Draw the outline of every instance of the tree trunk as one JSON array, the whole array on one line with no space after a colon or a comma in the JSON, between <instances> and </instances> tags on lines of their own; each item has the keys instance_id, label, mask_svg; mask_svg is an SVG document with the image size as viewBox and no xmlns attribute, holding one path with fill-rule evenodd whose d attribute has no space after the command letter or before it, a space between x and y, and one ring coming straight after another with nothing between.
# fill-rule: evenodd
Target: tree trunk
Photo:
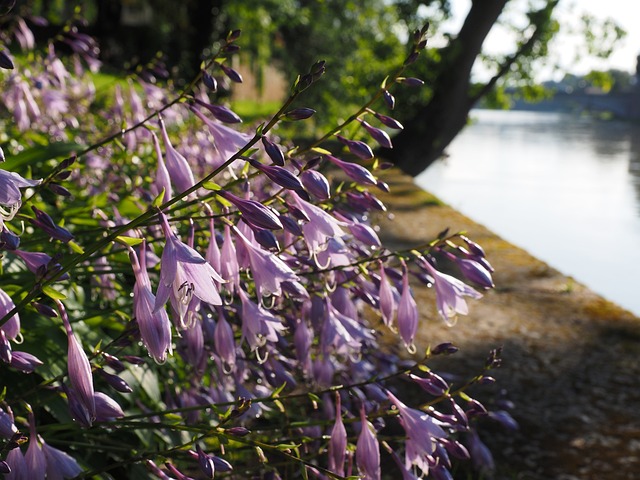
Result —
<instances>
[{"instance_id":1,"label":"tree trunk","mask_svg":"<svg viewBox=\"0 0 640 480\"><path fill-rule=\"evenodd\" d=\"M474 103L469 94L471 67L481 51L483 42L505 6L508 0L474 0L463 25L457 37L451 41L442 54L443 62L436 67L441 71L433 88L433 94L427 105L420 109L414 118L405 123L405 129L393 139L394 148L384 155L409 175L416 176L442 155L445 149L466 124L469 112Z\"/></svg>"}]
</instances>

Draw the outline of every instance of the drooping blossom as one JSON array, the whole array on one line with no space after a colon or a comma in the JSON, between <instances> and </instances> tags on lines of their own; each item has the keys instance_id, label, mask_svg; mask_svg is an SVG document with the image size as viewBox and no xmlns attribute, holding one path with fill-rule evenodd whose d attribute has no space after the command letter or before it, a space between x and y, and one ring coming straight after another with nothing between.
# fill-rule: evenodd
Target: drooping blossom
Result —
<instances>
[{"instance_id":1,"label":"drooping blossom","mask_svg":"<svg viewBox=\"0 0 640 480\"><path fill-rule=\"evenodd\" d=\"M82 473L82 469L76 460L67 453L51 446L42 440L42 449L44 453L46 461L46 476L47 480L58 480L75 478Z\"/></svg>"},{"instance_id":2,"label":"drooping blossom","mask_svg":"<svg viewBox=\"0 0 640 480\"><path fill-rule=\"evenodd\" d=\"M174 148L168 136L164 122L161 117L159 122L163 139L165 145L166 159L166 168L173 184L176 188L177 192L181 193L189 189L195 185L195 181L193 173L189 164L184 156Z\"/></svg>"},{"instance_id":3,"label":"drooping blossom","mask_svg":"<svg viewBox=\"0 0 640 480\"><path fill-rule=\"evenodd\" d=\"M172 354L171 333L171 324L166 311L163 307L155 311L156 298L152 292L151 285L146 267L145 242L142 246L142 253L139 261L137 255L133 249L130 250L130 257L135 277L133 305L135 317L137 321L142 341L150 354L156 362L163 363L166 359L168 354Z\"/></svg>"},{"instance_id":4,"label":"drooping blossom","mask_svg":"<svg viewBox=\"0 0 640 480\"><path fill-rule=\"evenodd\" d=\"M171 295L172 302L179 302L187 306L193 296L206 303L213 305L221 305L222 301L216 287L215 282L224 282L224 280L202 256L195 250L179 240L172 230L165 215L159 213L161 224L166 240L161 259L161 269L159 286L156 295L154 311L155 313L165 305Z\"/></svg>"},{"instance_id":5,"label":"drooping blossom","mask_svg":"<svg viewBox=\"0 0 640 480\"><path fill-rule=\"evenodd\" d=\"M14 341L20 334L20 318L18 313L16 311L0 328L8 340ZM9 295L4 290L0 289L0 318L2 318L15 308L15 304Z\"/></svg>"},{"instance_id":6,"label":"drooping blossom","mask_svg":"<svg viewBox=\"0 0 640 480\"><path fill-rule=\"evenodd\" d=\"M380 269L380 276L379 299L379 306L383 321L388 327L392 327L396 309L396 303L394 294L383 265L381 262Z\"/></svg>"},{"instance_id":7,"label":"drooping blossom","mask_svg":"<svg viewBox=\"0 0 640 480\"><path fill-rule=\"evenodd\" d=\"M463 297L468 296L475 299L481 298L482 294L458 279L449 275L440 272L433 267L428 260L422 258L420 265L426 269L429 274L433 277L436 291L436 298L437 308L440 315L449 326L453 326L457 320L457 314L468 315L468 307L466 302Z\"/></svg>"},{"instance_id":8,"label":"drooping blossom","mask_svg":"<svg viewBox=\"0 0 640 480\"><path fill-rule=\"evenodd\" d=\"M272 253L258 247L251 242L236 228L236 235L241 241L248 254L251 270L258 295L262 297L273 295L278 296L282 294L281 284L284 282L298 282L299 278L280 258Z\"/></svg>"},{"instance_id":9,"label":"drooping blossom","mask_svg":"<svg viewBox=\"0 0 640 480\"><path fill-rule=\"evenodd\" d=\"M221 310L215 327L213 339L215 351L223 363L223 370L230 373L234 369L236 362L236 345L233 331L230 324Z\"/></svg>"},{"instance_id":10,"label":"drooping blossom","mask_svg":"<svg viewBox=\"0 0 640 480\"><path fill-rule=\"evenodd\" d=\"M164 189L164 194L163 201L168 201L173 197L173 193L171 185L171 178L168 170L165 164L162 153L159 141L155 133L151 132L151 133L158 162L155 179L153 184L155 189L154 194L159 195Z\"/></svg>"},{"instance_id":11,"label":"drooping blossom","mask_svg":"<svg viewBox=\"0 0 640 480\"><path fill-rule=\"evenodd\" d=\"M335 421L333 426L331 432L328 450L328 469L332 472L340 476L344 476L344 465L346 457L347 441L347 433L344 424L342 420L341 399L339 392L336 392Z\"/></svg>"},{"instance_id":12,"label":"drooping blossom","mask_svg":"<svg viewBox=\"0 0 640 480\"><path fill-rule=\"evenodd\" d=\"M381 478L379 445L373 425L367 420L364 405L360 409L361 431L358 438L356 448L356 461L359 472L363 480L378 480Z\"/></svg>"},{"instance_id":13,"label":"drooping blossom","mask_svg":"<svg viewBox=\"0 0 640 480\"><path fill-rule=\"evenodd\" d=\"M402 402L390 392L387 392L388 398L396 407L399 413L399 420L405 431L407 437L405 445L406 451L406 460L408 464L412 464L417 466L425 472L429 471L428 457L432 455L436 448L436 439L441 438L446 438L447 434L433 417L419 410L409 407Z\"/></svg>"},{"instance_id":14,"label":"drooping blossom","mask_svg":"<svg viewBox=\"0 0 640 480\"><path fill-rule=\"evenodd\" d=\"M415 352L414 339L418 329L418 324L419 314L417 306L410 289L409 282L409 274L407 266L403 262L403 270L402 291L397 310L397 323L399 333L407 348L411 352Z\"/></svg>"},{"instance_id":15,"label":"drooping blossom","mask_svg":"<svg viewBox=\"0 0 640 480\"><path fill-rule=\"evenodd\" d=\"M30 411L29 416L29 425L30 433L29 444L25 455L26 473L26 478L33 480L44 480L46 475L47 468L45 455L38 441L38 436L36 432L34 415Z\"/></svg>"},{"instance_id":16,"label":"drooping blossom","mask_svg":"<svg viewBox=\"0 0 640 480\"><path fill-rule=\"evenodd\" d=\"M278 339L278 333L286 329L279 319L269 311L252 301L244 290L240 288L238 292L241 302L242 333L244 341L246 340L251 350L255 350L265 345L267 341L275 343Z\"/></svg>"},{"instance_id":17,"label":"drooping blossom","mask_svg":"<svg viewBox=\"0 0 640 480\"><path fill-rule=\"evenodd\" d=\"M68 351L67 358L69 379L73 388L82 407L84 407L88 413L90 420L96 419L96 405L94 397L95 393L91 365L89 360L80 343L74 334L69 321L66 310L60 301L56 299L56 305L59 313L62 318L68 341Z\"/></svg>"},{"instance_id":18,"label":"drooping blossom","mask_svg":"<svg viewBox=\"0 0 640 480\"><path fill-rule=\"evenodd\" d=\"M198 109L192 108L192 112L196 114L207 126L214 140L213 147L218 155L216 164L220 164L228 160L239 151L244 148L247 143L251 140L252 136L238 131L211 120L202 113Z\"/></svg>"},{"instance_id":19,"label":"drooping blossom","mask_svg":"<svg viewBox=\"0 0 640 480\"><path fill-rule=\"evenodd\" d=\"M342 170L343 170L346 175L359 184L377 186L377 180L368 169L358 164L345 161L331 155L326 155L326 158L332 163Z\"/></svg>"},{"instance_id":20,"label":"drooping blossom","mask_svg":"<svg viewBox=\"0 0 640 480\"><path fill-rule=\"evenodd\" d=\"M304 170L300 175L300 180L306 191L320 200L327 200L330 196L330 186L326 177L321 173L313 169Z\"/></svg>"},{"instance_id":21,"label":"drooping blossom","mask_svg":"<svg viewBox=\"0 0 640 480\"><path fill-rule=\"evenodd\" d=\"M233 204L242 214L243 219L246 223L259 228L275 230L282 229L283 226L279 219L279 215L277 211L262 204L254 200L243 199L227 191L219 191L218 194Z\"/></svg>"},{"instance_id":22,"label":"drooping blossom","mask_svg":"<svg viewBox=\"0 0 640 480\"><path fill-rule=\"evenodd\" d=\"M32 180L26 179L14 172L0 170L0 227L4 220L11 220L22 204L20 188L24 188L33 187L40 184L42 180Z\"/></svg>"},{"instance_id":23,"label":"drooping blossom","mask_svg":"<svg viewBox=\"0 0 640 480\"><path fill-rule=\"evenodd\" d=\"M346 226L345 223L338 220L322 209L302 199L294 192L289 192L295 204L304 214L309 220L302 225L304 238L310 253L313 256L319 252L327 248L327 243L329 238L344 236L344 232L341 227Z\"/></svg>"}]
</instances>

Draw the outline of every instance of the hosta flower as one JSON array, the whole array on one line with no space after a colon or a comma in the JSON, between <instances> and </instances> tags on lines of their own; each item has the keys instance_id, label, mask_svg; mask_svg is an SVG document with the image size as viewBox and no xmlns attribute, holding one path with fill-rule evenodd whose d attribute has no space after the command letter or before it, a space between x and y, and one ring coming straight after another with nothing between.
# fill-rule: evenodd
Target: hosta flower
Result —
<instances>
[{"instance_id":1,"label":"hosta flower","mask_svg":"<svg viewBox=\"0 0 640 480\"><path fill-rule=\"evenodd\" d=\"M373 425L367 419L363 405L360 412L361 424L361 430L356 447L356 462L361 476L363 480L378 480L381 478L379 445Z\"/></svg>"},{"instance_id":2,"label":"hosta flower","mask_svg":"<svg viewBox=\"0 0 640 480\"><path fill-rule=\"evenodd\" d=\"M380 269L379 305L380 310L384 324L390 327L393 323L396 307L396 302L392 287L387 277L383 264L381 264Z\"/></svg>"},{"instance_id":3,"label":"hosta flower","mask_svg":"<svg viewBox=\"0 0 640 480\"><path fill-rule=\"evenodd\" d=\"M341 403L341 398L339 392L336 393L335 421L331 433L328 450L328 469L337 475L344 476L344 465L346 457L347 441L347 434L342 420Z\"/></svg>"},{"instance_id":4,"label":"hosta flower","mask_svg":"<svg viewBox=\"0 0 640 480\"><path fill-rule=\"evenodd\" d=\"M244 133L239 132L224 125L215 122L209 119L197 109L192 108L192 110L207 126L214 140L213 147L218 154L218 164L228 160L240 150L251 140L252 136Z\"/></svg>"},{"instance_id":5,"label":"hosta flower","mask_svg":"<svg viewBox=\"0 0 640 480\"><path fill-rule=\"evenodd\" d=\"M156 295L154 311L155 313L165 305L170 296L172 296L172 302L179 302L187 306L193 296L212 305L221 305L222 301L216 287L215 282L224 282L224 280L199 253L178 239L172 230L165 215L160 213L161 225L166 238L165 247L162 254L161 261L160 281Z\"/></svg>"},{"instance_id":6,"label":"hosta flower","mask_svg":"<svg viewBox=\"0 0 640 480\"><path fill-rule=\"evenodd\" d=\"M167 133L164 121L160 119L160 125L166 152L166 168L173 184L179 193L186 191L194 185L195 181L192 170L184 156L177 151L172 145Z\"/></svg>"},{"instance_id":7,"label":"hosta flower","mask_svg":"<svg viewBox=\"0 0 640 480\"><path fill-rule=\"evenodd\" d=\"M414 464L426 472L428 471L428 457L435 451L437 438L444 438L448 435L441 427L433 417L419 410L411 408L407 406L391 393L387 391L388 399L397 407L399 414L399 420L405 431L407 437L406 442L406 459L407 463Z\"/></svg>"},{"instance_id":8,"label":"hosta flower","mask_svg":"<svg viewBox=\"0 0 640 480\"><path fill-rule=\"evenodd\" d=\"M415 352L414 340L418 327L418 322L419 314L416 303L411 292L408 279L409 275L407 266L403 264L403 276L402 291L397 310L397 322L400 335L410 352Z\"/></svg>"},{"instance_id":9,"label":"hosta flower","mask_svg":"<svg viewBox=\"0 0 640 480\"><path fill-rule=\"evenodd\" d=\"M236 234L241 241L248 254L251 267L251 272L253 276L257 291L259 296L268 296L273 295L280 296L282 292L281 285L284 282L297 282L299 278L281 259L272 253L258 247L251 242L237 229Z\"/></svg>"},{"instance_id":10,"label":"hosta flower","mask_svg":"<svg viewBox=\"0 0 640 480\"><path fill-rule=\"evenodd\" d=\"M60 301L56 301L59 313L62 319L67 334L68 344L68 352L67 356L68 372L69 379L77 396L79 403L87 410L89 418L92 420L96 418L96 406L94 396L95 392L94 389L91 365L85 352L73 332L67 315L66 310Z\"/></svg>"},{"instance_id":11,"label":"hosta flower","mask_svg":"<svg viewBox=\"0 0 640 480\"><path fill-rule=\"evenodd\" d=\"M41 180L30 180L26 179L14 172L9 172L4 170L0 170L0 227L2 224L3 220L11 220L21 205L21 193L19 189L36 186L41 183Z\"/></svg>"},{"instance_id":12,"label":"hosta flower","mask_svg":"<svg viewBox=\"0 0 640 480\"><path fill-rule=\"evenodd\" d=\"M294 201L296 206L308 217L309 221L305 222L302 227L304 238L310 252L314 257L318 252L327 248L328 238L341 237L345 234L341 227L346 225L344 222L339 221L322 209L302 199L292 191L290 194Z\"/></svg>"},{"instance_id":13,"label":"hosta flower","mask_svg":"<svg viewBox=\"0 0 640 480\"><path fill-rule=\"evenodd\" d=\"M31 412L29 415L29 421L30 433L29 444L25 455L26 473L26 478L33 480L44 480L45 478L47 465L45 455L42 448L38 442L38 438L35 427L35 420Z\"/></svg>"},{"instance_id":14,"label":"hosta flower","mask_svg":"<svg viewBox=\"0 0 640 480\"><path fill-rule=\"evenodd\" d=\"M135 277L133 305L135 317L137 321L142 341L156 362L162 363L166 360L167 354L172 352L171 339L171 324L165 309L154 310L156 299L152 292L150 280L146 268L145 244L143 242L141 259L139 260L134 250L130 249L130 257Z\"/></svg>"},{"instance_id":15,"label":"hosta flower","mask_svg":"<svg viewBox=\"0 0 640 480\"><path fill-rule=\"evenodd\" d=\"M65 452L49 445L44 441L42 441L42 449L44 453L46 461L46 470L47 480L58 480L76 478L82 471L82 469L74 458Z\"/></svg>"},{"instance_id":16,"label":"hosta flower","mask_svg":"<svg viewBox=\"0 0 640 480\"><path fill-rule=\"evenodd\" d=\"M0 329L4 334L7 340L14 340L20 335L20 318L17 312L11 317L10 317L6 323L0 327ZM4 290L0 289L0 318L2 318L15 308L14 302Z\"/></svg>"},{"instance_id":17,"label":"hosta flower","mask_svg":"<svg viewBox=\"0 0 640 480\"><path fill-rule=\"evenodd\" d=\"M156 176L154 183L155 190L154 194L159 195L164 189L164 194L163 201L167 201L172 198L173 194L171 184L171 177L163 159L163 157L159 141L155 133L151 132L152 137L158 161Z\"/></svg>"},{"instance_id":18,"label":"hosta flower","mask_svg":"<svg viewBox=\"0 0 640 480\"><path fill-rule=\"evenodd\" d=\"M277 317L251 300L243 289L238 289L242 307L241 313L242 323L242 331L243 337L247 342L252 350L262 347L267 341L275 343L278 339L278 333L284 331L285 327Z\"/></svg>"},{"instance_id":19,"label":"hosta flower","mask_svg":"<svg viewBox=\"0 0 640 480\"><path fill-rule=\"evenodd\" d=\"M469 296L476 299L481 298L482 294L458 279L449 275L440 272L433 267L427 260L423 259L420 263L434 279L436 294L436 300L438 312L449 326L453 326L457 320L457 314L468 315L468 305L462 296Z\"/></svg>"}]
</instances>

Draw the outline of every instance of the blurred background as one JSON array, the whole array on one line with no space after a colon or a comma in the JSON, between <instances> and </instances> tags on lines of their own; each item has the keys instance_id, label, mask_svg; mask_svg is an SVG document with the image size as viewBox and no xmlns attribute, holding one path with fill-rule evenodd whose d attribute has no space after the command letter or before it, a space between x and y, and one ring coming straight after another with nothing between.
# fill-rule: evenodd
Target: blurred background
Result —
<instances>
[{"instance_id":1,"label":"blurred background","mask_svg":"<svg viewBox=\"0 0 640 480\"><path fill-rule=\"evenodd\" d=\"M415 178L418 184L494 231L636 314L640 314L635 274L640 265L640 91L638 82L640 41L637 24L640 6L626 0L367 0L152 0L18 1L12 13L25 14L38 42L54 36L72 25L98 38L105 70L142 76L149 81L185 83L200 71L202 59L218 47L217 40L233 29L242 29L241 53L229 59L246 81L220 94L220 99L231 103L243 115L274 110L286 95L292 80L317 60L327 60L327 72L320 86L305 92L304 105L317 109L314 128L332 125L363 102L405 54L414 30L429 22L429 43L425 54L407 69L407 75L425 80L423 88L393 90L398 107L380 111L401 121L406 128L394 137L394 149L378 152ZM7 15L3 31L14 27Z\"/></svg>"}]
</instances>

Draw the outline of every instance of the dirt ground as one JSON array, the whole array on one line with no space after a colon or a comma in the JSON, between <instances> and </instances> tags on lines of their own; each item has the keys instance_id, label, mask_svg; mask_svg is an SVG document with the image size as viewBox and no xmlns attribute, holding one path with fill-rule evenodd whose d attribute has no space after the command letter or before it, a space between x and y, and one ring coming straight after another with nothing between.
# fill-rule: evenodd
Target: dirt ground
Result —
<instances>
[{"instance_id":1,"label":"dirt ground","mask_svg":"<svg viewBox=\"0 0 640 480\"><path fill-rule=\"evenodd\" d=\"M483 246L495 270L494 279L497 288L486 293L482 300L470 300L470 315L459 318L456 327L447 328L436 313L434 290L415 286L414 292L421 311L420 348L451 340L461 351L446 360L447 369L471 376L480 370L490 349L503 346L503 366L492 373L498 383L485 389L479 398L504 397L516 404L512 414L519 424L518 431L510 432L496 425L488 425L480 434L495 456L497 468L494 478L533 480L595 480L640 479L640 319L508 242L416 187L410 178L390 170L384 179L390 184L392 195L377 195L388 206L388 212L376 218L383 241L390 249L421 244L433 238L447 226L451 232L466 231L468 236Z\"/></svg>"}]
</instances>

